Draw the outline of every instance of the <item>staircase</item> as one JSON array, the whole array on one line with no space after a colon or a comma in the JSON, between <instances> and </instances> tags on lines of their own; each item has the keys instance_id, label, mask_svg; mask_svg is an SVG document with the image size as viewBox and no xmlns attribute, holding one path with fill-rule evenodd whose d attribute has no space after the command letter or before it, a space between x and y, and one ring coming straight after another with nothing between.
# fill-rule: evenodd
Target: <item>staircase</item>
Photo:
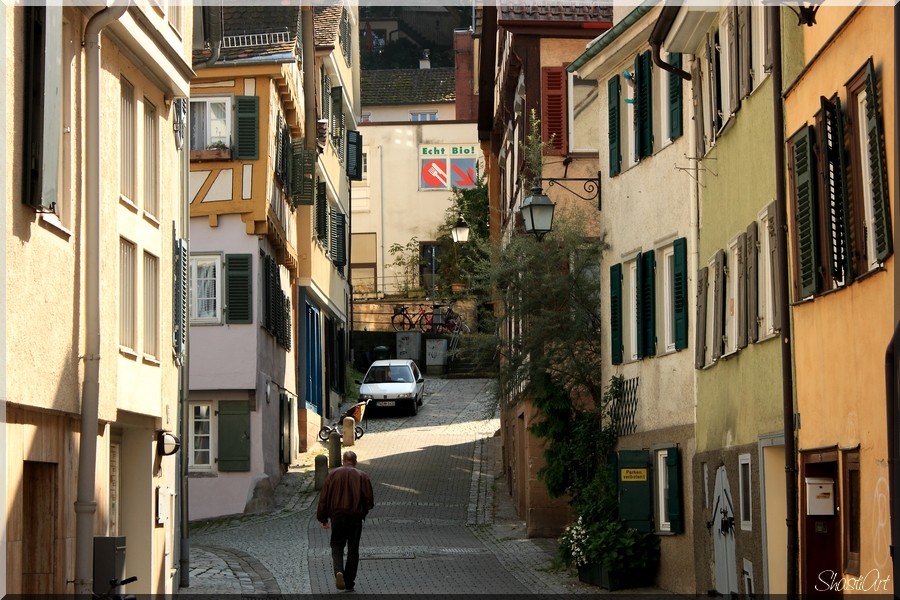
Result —
<instances>
[{"instance_id":1,"label":"staircase","mask_svg":"<svg viewBox=\"0 0 900 600\"><path fill-rule=\"evenodd\" d=\"M484 377L491 378L496 376L497 370L497 355L491 356L478 356L471 352L466 352L466 336L463 335L458 337L458 350L451 353L448 365L447 376L450 378L465 378Z\"/></svg>"}]
</instances>

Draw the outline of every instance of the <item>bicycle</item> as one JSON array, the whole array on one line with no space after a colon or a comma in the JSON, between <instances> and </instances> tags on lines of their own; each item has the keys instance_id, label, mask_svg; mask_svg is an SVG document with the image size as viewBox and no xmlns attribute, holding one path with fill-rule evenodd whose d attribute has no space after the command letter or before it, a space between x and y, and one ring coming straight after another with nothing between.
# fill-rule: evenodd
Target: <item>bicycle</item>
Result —
<instances>
[{"instance_id":1,"label":"bicycle","mask_svg":"<svg viewBox=\"0 0 900 600\"><path fill-rule=\"evenodd\" d=\"M326 442L332 432L336 432L343 438L343 420L347 417L352 417L357 424L354 431L355 439L359 439L364 435L365 431L360 424L364 416L366 407L371 400L367 400L356 404L346 411L335 421L322 427L318 433L319 441Z\"/></svg>"},{"instance_id":2,"label":"bicycle","mask_svg":"<svg viewBox=\"0 0 900 600\"><path fill-rule=\"evenodd\" d=\"M392 326L395 331L406 331L418 328L424 331L430 331L431 314L425 310L424 305L419 305L419 310L414 314L410 314L408 305L396 305L393 307L394 313L391 319Z\"/></svg>"},{"instance_id":3,"label":"bicycle","mask_svg":"<svg viewBox=\"0 0 900 600\"><path fill-rule=\"evenodd\" d=\"M136 596L133 594L118 594L112 593L118 588L137 581L138 577L136 576L132 576L121 580L115 579L108 580L110 586L107 592L103 594L91 593L94 600L136 600Z\"/></svg>"}]
</instances>

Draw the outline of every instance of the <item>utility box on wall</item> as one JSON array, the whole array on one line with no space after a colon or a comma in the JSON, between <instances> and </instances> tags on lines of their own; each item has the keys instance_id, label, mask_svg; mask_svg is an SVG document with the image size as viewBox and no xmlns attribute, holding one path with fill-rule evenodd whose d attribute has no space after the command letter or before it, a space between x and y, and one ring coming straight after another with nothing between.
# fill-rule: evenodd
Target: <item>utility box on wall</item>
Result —
<instances>
[{"instance_id":1,"label":"utility box on wall","mask_svg":"<svg viewBox=\"0 0 900 600\"><path fill-rule=\"evenodd\" d=\"M426 340L426 373L431 374L442 374L446 371L447 363L447 359L448 343L447 339L440 338L438 339L430 339Z\"/></svg>"},{"instance_id":2,"label":"utility box on wall","mask_svg":"<svg viewBox=\"0 0 900 600\"><path fill-rule=\"evenodd\" d=\"M125 560L126 540L125 536L98 536L94 538L93 557L93 586L94 594L101 596L106 595L110 590L110 580L123 580L125 573Z\"/></svg>"},{"instance_id":3,"label":"utility box on wall","mask_svg":"<svg viewBox=\"0 0 900 600\"><path fill-rule=\"evenodd\" d=\"M396 333L396 337L397 359L409 359L414 361L418 364L420 364L422 341L422 336L421 332L415 331L404 331Z\"/></svg>"}]
</instances>

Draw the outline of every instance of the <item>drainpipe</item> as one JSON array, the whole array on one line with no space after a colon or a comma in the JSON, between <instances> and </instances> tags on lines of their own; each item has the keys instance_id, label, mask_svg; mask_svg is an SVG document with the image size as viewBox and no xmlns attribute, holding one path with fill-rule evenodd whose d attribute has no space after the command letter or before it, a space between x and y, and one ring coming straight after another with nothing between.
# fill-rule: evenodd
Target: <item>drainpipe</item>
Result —
<instances>
[{"instance_id":1,"label":"drainpipe","mask_svg":"<svg viewBox=\"0 0 900 600\"><path fill-rule=\"evenodd\" d=\"M190 327L187 327L179 377L179 400L181 409L180 422L180 436L183 446L179 454L180 510L180 524L179 587L190 587L189 477L189 455L187 450L189 437L192 433L189 428L191 413L189 402L189 375ZM181 164L182 220L181 236L187 245L186 254L190 257L190 218L189 175L190 133L189 100L185 100L188 104L185 117L185 128L182 146L179 150ZM185 307L191 306L191 287L188 282L185 286ZM184 314L185 324L189 323L189 314Z\"/></svg>"},{"instance_id":2,"label":"drainpipe","mask_svg":"<svg viewBox=\"0 0 900 600\"><path fill-rule=\"evenodd\" d=\"M699 179L700 175L699 168L700 156L697 156L697 131L696 127L691 126L686 128L688 133L689 165L689 173L691 177L689 200L689 236L690 241L689 272L695 277L699 267L699 192L700 186ZM694 422L696 423L698 400L697 388L698 370L693 368L693 389L695 390L693 402L694 416ZM689 55L687 65L688 69L692 69L696 57ZM696 297L694 298L694 306L689 314L696 314ZM691 99L691 107L695 106L692 92ZM694 114L694 118L699 119L703 116Z\"/></svg>"},{"instance_id":3,"label":"drainpipe","mask_svg":"<svg viewBox=\"0 0 900 600\"><path fill-rule=\"evenodd\" d=\"M691 80L690 72L681 69L669 63L662 60L660 51L662 43L669 32L681 8L677 5L663 7L651 33L649 38L649 42L652 52L652 59L655 64L666 71L676 75L687 81Z\"/></svg>"},{"instance_id":4,"label":"drainpipe","mask_svg":"<svg viewBox=\"0 0 900 600\"><path fill-rule=\"evenodd\" d=\"M773 89L774 155L776 206L781 224L776 233L778 251L776 259L780 267L778 307L782 316L781 339L783 426L785 449L787 551L786 580L786 591L789 598L797 597L798 590L798 569L799 561L798 538L798 513L796 452L793 395L793 383L791 345L791 325L788 286L787 234L786 229L787 219L785 173L785 147L783 91L781 23L781 11L778 5L766 8L772 39L773 65L772 72Z\"/></svg>"},{"instance_id":5,"label":"drainpipe","mask_svg":"<svg viewBox=\"0 0 900 600\"><path fill-rule=\"evenodd\" d=\"M100 41L102 28L124 16L130 0L126 0L123 4L107 7L92 16L86 25L83 44L86 56L86 96L85 243L86 257L85 280L86 332L85 371L82 394L79 459L77 479L75 559L75 593L89 595L93 593L93 543L96 510L95 487L100 381L99 383L101 340L100 305L101 290L100 277L101 202L100 185L101 178L100 157L100 96L101 52Z\"/></svg>"},{"instance_id":6,"label":"drainpipe","mask_svg":"<svg viewBox=\"0 0 900 600\"><path fill-rule=\"evenodd\" d=\"M203 8L204 24L208 28L207 37L211 50L211 55L209 59L203 62L194 65L195 70L198 69L212 66L218 61L223 41L223 26L222 5L218 6L208 6Z\"/></svg>"},{"instance_id":7,"label":"drainpipe","mask_svg":"<svg viewBox=\"0 0 900 600\"><path fill-rule=\"evenodd\" d=\"M891 528L891 538L890 553L893 573L898 573L897 557L895 546L900 537L900 510L896 488L897 482L900 475L897 471L900 464L900 447L898 447L898 419L900 413L897 409L899 403L898 394L898 374L900 374L900 355L895 350L897 342L900 337L900 323L898 323L886 351L885 360L885 376L888 465L889 473L889 504Z\"/></svg>"}]
</instances>

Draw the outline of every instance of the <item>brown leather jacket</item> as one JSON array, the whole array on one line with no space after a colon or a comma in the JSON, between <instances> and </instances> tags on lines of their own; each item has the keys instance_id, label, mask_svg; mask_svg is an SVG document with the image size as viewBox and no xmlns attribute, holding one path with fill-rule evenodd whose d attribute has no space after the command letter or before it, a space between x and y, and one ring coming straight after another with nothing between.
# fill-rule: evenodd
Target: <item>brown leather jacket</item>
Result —
<instances>
[{"instance_id":1,"label":"brown leather jacket","mask_svg":"<svg viewBox=\"0 0 900 600\"><path fill-rule=\"evenodd\" d=\"M368 512L374 507L374 498L372 484L367 474L353 466L343 465L330 472L321 491L317 511L317 520L325 524L330 517L341 514L358 516L364 518Z\"/></svg>"}]
</instances>

